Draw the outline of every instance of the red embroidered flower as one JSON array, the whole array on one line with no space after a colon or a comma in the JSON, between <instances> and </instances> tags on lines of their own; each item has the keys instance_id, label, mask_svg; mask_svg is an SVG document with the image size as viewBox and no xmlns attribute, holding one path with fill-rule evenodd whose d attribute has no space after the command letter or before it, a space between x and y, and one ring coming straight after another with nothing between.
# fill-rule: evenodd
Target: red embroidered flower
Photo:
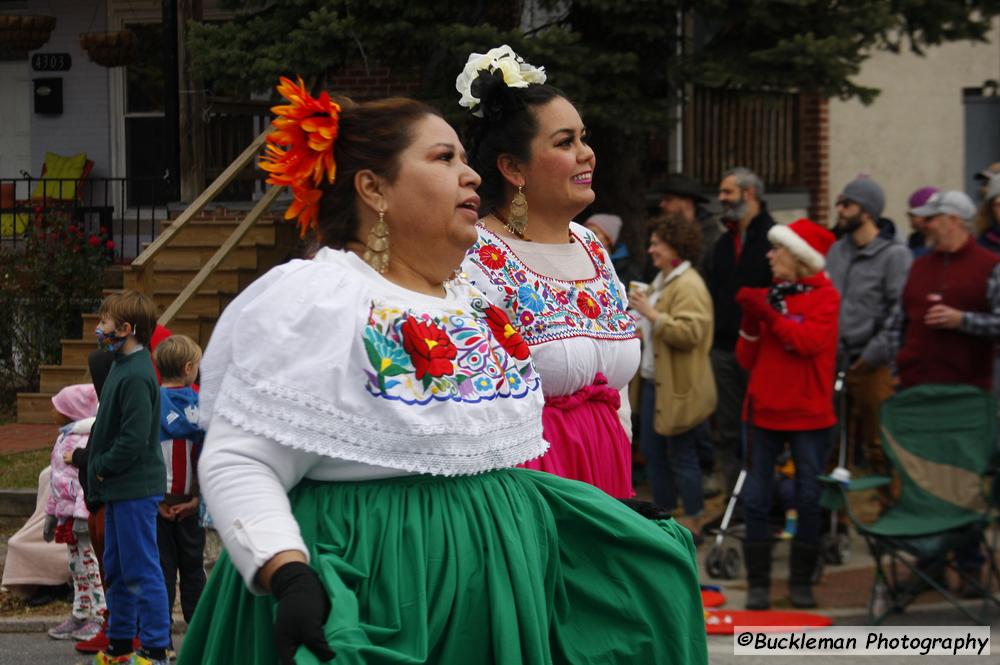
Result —
<instances>
[{"instance_id":1,"label":"red embroidered flower","mask_svg":"<svg viewBox=\"0 0 1000 665\"><path fill-rule=\"evenodd\" d=\"M458 351L443 329L429 322L419 321L411 316L402 324L402 333L404 350L408 353L416 371L415 375L417 379L422 379L427 374L433 377L437 377L454 374L452 361L456 356Z\"/></svg>"},{"instance_id":2,"label":"red embroidered flower","mask_svg":"<svg viewBox=\"0 0 1000 665\"><path fill-rule=\"evenodd\" d=\"M483 264L489 268L495 270L503 267L506 262L506 257L504 252L499 248L493 245L487 244L481 247L479 251L479 257Z\"/></svg>"},{"instance_id":3,"label":"red embroidered flower","mask_svg":"<svg viewBox=\"0 0 1000 665\"><path fill-rule=\"evenodd\" d=\"M597 318L600 314L602 309L599 303L585 291L579 291L576 302L577 306L584 315L591 319Z\"/></svg>"},{"instance_id":4,"label":"red embroidered flower","mask_svg":"<svg viewBox=\"0 0 1000 665\"><path fill-rule=\"evenodd\" d=\"M519 360L526 360L529 355L529 349L519 332L515 329L504 312L491 304L485 311L487 322L494 335L508 354Z\"/></svg>"}]
</instances>

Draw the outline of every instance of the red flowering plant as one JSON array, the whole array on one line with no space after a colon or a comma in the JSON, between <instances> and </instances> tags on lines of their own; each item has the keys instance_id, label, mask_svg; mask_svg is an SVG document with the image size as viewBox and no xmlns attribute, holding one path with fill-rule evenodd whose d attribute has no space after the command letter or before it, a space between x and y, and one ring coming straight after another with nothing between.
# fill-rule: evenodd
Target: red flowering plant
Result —
<instances>
[{"instance_id":1,"label":"red flowering plant","mask_svg":"<svg viewBox=\"0 0 1000 665\"><path fill-rule=\"evenodd\" d=\"M0 309L4 314L0 319L0 383L3 387L0 402L12 401L17 391L38 391L39 365L60 363L62 338L79 338L82 332L81 313L94 311L100 301L104 284L104 272L113 253L114 245L106 228L89 228L73 220L68 214L35 215L27 232L14 243L0 246Z\"/></svg>"}]
</instances>

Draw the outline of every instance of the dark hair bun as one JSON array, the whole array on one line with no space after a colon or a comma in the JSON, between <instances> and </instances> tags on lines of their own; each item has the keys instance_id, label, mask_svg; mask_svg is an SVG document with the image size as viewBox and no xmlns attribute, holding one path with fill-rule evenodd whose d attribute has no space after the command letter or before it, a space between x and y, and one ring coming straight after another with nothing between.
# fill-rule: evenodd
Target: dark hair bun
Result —
<instances>
[{"instance_id":1,"label":"dark hair bun","mask_svg":"<svg viewBox=\"0 0 1000 665\"><path fill-rule=\"evenodd\" d=\"M490 123L500 122L504 116L516 111L523 107L523 103L510 87L505 83L501 69L490 72L486 70L480 70L477 77L471 84L471 93L481 101L477 110L481 110L483 120Z\"/></svg>"}]
</instances>

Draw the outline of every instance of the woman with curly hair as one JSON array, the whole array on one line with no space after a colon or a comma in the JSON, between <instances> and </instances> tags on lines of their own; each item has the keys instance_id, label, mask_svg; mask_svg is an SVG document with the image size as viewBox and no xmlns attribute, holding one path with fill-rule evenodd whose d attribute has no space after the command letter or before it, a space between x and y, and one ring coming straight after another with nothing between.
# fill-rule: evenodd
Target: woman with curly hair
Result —
<instances>
[{"instance_id":1,"label":"woman with curly hair","mask_svg":"<svg viewBox=\"0 0 1000 665\"><path fill-rule=\"evenodd\" d=\"M650 226L649 254L653 264L659 271L650 287L630 294L632 307L641 315L640 325L644 343L640 372L642 379L640 433L640 446L647 463L646 467L655 503L668 510L674 510L680 494L685 514L680 522L697 534L704 504L695 428L711 415L716 406L716 388L709 359L713 330L712 301L705 283L691 264L700 256L701 233L698 225L686 222L681 216L666 216L654 220Z\"/></svg>"},{"instance_id":2,"label":"woman with curly hair","mask_svg":"<svg viewBox=\"0 0 1000 665\"><path fill-rule=\"evenodd\" d=\"M626 296L608 254L593 232L572 220L595 200L592 183L596 162L581 115L561 91L545 83L545 72L524 62L506 45L482 54L472 54L455 85L462 94L461 105L469 109L467 140L471 164L484 179L478 190L483 202L477 240L468 252L462 269L492 303L505 311L530 348L545 393L544 435L550 446L548 453L524 466L591 483L618 499L632 497L630 411L624 390L637 368L640 352L635 323L627 311Z\"/></svg>"}]
</instances>

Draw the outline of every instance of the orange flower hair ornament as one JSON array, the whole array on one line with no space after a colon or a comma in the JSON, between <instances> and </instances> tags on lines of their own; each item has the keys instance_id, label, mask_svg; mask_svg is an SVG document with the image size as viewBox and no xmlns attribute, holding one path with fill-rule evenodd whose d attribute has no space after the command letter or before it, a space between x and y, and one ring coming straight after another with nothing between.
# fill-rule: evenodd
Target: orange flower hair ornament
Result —
<instances>
[{"instance_id":1,"label":"orange flower hair ornament","mask_svg":"<svg viewBox=\"0 0 1000 665\"><path fill-rule=\"evenodd\" d=\"M302 237L317 224L319 201L322 195L320 188L323 181L332 184L337 173L332 148L338 135L340 107L324 90L317 99L311 96L300 76L295 83L287 77L281 77L277 90L290 104L273 106L271 111L277 116L272 122L273 129L268 136L264 154L260 156L259 167L270 174L266 181L271 184L290 187L294 200L283 216L286 220L297 217Z\"/></svg>"}]
</instances>

